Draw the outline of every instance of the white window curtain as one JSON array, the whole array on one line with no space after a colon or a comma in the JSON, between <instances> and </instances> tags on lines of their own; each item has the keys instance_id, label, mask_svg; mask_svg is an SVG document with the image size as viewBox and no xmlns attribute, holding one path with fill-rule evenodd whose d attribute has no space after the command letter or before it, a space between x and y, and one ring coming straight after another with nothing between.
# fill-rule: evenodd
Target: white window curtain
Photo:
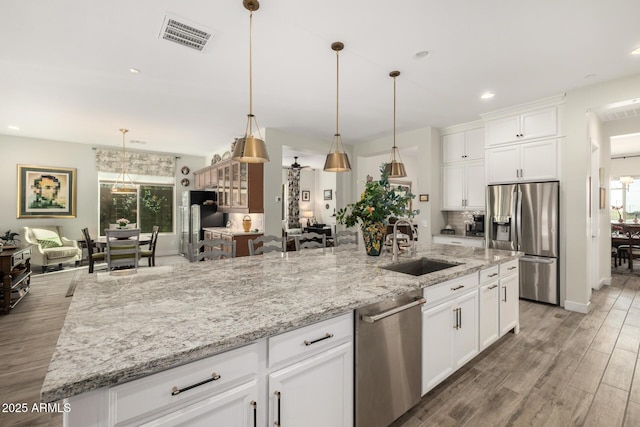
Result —
<instances>
[{"instance_id":1,"label":"white window curtain","mask_svg":"<svg viewBox=\"0 0 640 427\"><path fill-rule=\"evenodd\" d=\"M154 153L142 152L131 152L127 151L125 163L126 170L129 175L160 176L164 176L175 177L176 160L175 156ZM98 172L115 173L120 173L122 169L122 150L96 148L96 165Z\"/></svg>"}]
</instances>

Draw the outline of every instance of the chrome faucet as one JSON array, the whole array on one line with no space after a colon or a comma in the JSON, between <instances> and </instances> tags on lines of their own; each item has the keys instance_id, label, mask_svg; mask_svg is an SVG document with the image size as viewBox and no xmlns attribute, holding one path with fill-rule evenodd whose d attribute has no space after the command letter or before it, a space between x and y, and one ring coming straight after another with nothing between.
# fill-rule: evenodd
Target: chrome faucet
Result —
<instances>
[{"instance_id":1,"label":"chrome faucet","mask_svg":"<svg viewBox=\"0 0 640 427\"><path fill-rule=\"evenodd\" d=\"M393 251L392 262L398 262L398 257L399 249L397 241L397 226L402 223L404 223L410 227L411 239L411 244L410 253L415 255L416 251L416 246L415 242L417 237L416 231L411 220L407 218L399 219L394 223L393 230L392 249Z\"/></svg>"}]
</instances>

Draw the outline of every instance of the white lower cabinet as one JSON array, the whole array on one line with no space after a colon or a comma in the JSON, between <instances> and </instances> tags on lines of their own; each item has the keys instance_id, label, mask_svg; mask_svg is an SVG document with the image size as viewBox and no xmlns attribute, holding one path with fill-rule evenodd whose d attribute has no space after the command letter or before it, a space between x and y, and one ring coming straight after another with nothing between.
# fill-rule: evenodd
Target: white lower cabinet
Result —
<instances>
[{"instance_id":1,"label":"white lower cabinet","mask_svg":"<svg viewBox=\"0 0 640 427\"><path fill-rule=\"evenodd\" d=\"M479 303L479 328L480 338L479 343L481 351L485 349L500 337L500 330L499 317L500 307L499 298L500 294L499 283L499 269L497 265L488 269L482 270L480 274Z\"/></svg>"},{"instance_id":2,"label":"white lower cabinet","mask_svg":"<svg viewBox=\"0 0 640 427\"><path fill-rule=\"evenodd\" d=\"M517 334L519 330L519 261L516 260L500 265L500 336L512 330Z\"/></svg>"},{"instance_id":3,"label":"white lower cabinet","mask_svg":"<svg viewBox=\"0 0 640 427\"><path fill-rule=\"evenodd\" d=\"M268 380L270 401L268 426L306 426L310 427L341 426L351 426L353 422L353 348L351 343L346 343L295 364L271 373Z\"/></svg>"},{"instance_id":4,"label":"white lower cabinet","mask_svg":"<svg viewBox=\"0 0 640 427\"><path fill-rule=\"evenodd\" d=\"M446 244L463 246L476 247L481 248L485 247L485 240L480 238L473 237L459 236L452 236L434 235L432 238L433 243Z\"/></svg>"},{"instance_id":5,"label":"white lower cabinet","mask_svg":"<svg viewBox=\"0 0 640 427\"><path fill-rule=\"evenodd\" d=\"M63 425L74 427L185 426L257 427L266 425L347 427L353 425L353 312L266 339L261 339L247 346L228 351L110 388L106 387L67 399L73 411L64 414Z\"/></svg>"},{"instance_id":6,"label":"white lower cabinet","mask_svg":"<svg viewBox=\"0 0 640 427\"><path fill-rule=\"evenodd\" d=\"M257 380L252 380L250 382L213 396L181 409L175 411L161 418L142 424L146 426L170 427L180 425L195 427L226 426L257 426L257 403L258 395Z\"/></svg>"},{"instance_id":7,"label":"white lower cabinet","mask_svg":"<svg viewBox=\"0 0 640 427\"><path fill-rule=\"evenodd\" d=\"M423 333L422 348L422 396L479 353L478 338L478 273L449 281L425 289L425 296L427 303L423 309L422 322Z\"/></svg>"}]
</instances>

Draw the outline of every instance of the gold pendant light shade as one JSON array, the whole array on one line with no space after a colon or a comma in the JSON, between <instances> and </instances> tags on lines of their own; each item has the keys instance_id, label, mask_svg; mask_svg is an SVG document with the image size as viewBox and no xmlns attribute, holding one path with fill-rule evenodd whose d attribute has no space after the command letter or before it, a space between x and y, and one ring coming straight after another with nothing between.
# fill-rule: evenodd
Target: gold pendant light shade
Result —
<instances>
[{"instance_id":1,"label":"gold pendant light shade","mask_svg":"<svg viewBox=\"0 0 640 427\"><path fill-rule=\"evenodd\" d=\"M388 74L393 78L394 90L394 94L393 101L394 99L393 118L393 144L390 161L385 166L385 173L389 173L389 178L398 178L407 176L404 164L402 163L399 150L396 146L396 78L400 75L400 71L393 71Z\"/></svg>"},{"instance_id":2,"label":"gold pendant light shade","mask_svg":"<svg viewBox=\"0 0 640 427\"><path fill-rule=\"evenodd\" d=\"M125 138L125 134L129 131L126 129L118 129L122 134L122 140L123 146L121 167L121 171L111 189L111 194L128 194L137 192L137 187L130 177L126 171L126 159Z\"/></svg>"},{"instance_id":3,"label":"gold pendant light shade","mask_svg":"<svg viewBox=\"0 0 640 427\"><path fill-rule=\"evenodd\" d=\"M252 112L252 16L253 12L259 9L259 2L256 0L243 0L243 6L250 11L249 58L249 89L250 94L249 111L245 133L244 137L237 140L232 156L233 160L245 163L266 163L270 161L265 143L260 134L260 130L257 124L255 117ZM253 127L254 123L260 138L253 137Z\"/></svg>"},{"instance_id":4,"label":"gold pendant light shade","mask_svg":"<svg viewBox=\"0 0 640 427\"><path fill-rule=\"evenodd\" d=\"M351 168L347 153L343 146L338 124L339 100L339 52L344 48L344 44L341 42L335 42L330 46L336 53L336 130L332 144L326 158L325 165L323 169L326 172L347 172L351 170ZM332 150L335 143L335 151ZM342 146L342 152L340 149Z\"/></svg>"}]
</instances>

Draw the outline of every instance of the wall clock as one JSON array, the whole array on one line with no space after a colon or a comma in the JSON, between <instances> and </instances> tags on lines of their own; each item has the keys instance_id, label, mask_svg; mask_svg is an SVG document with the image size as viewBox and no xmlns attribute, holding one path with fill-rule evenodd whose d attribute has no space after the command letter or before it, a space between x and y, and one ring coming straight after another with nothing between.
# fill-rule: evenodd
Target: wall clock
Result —
<instances>
[{"instance_id":1,"label":"wall clock","mask_svg":"<svg viewBox=\"0 0 640 427\"><path fill-rule=\"evenodd\" d=\"M184 175L185 175L189 174L190 170L191 169L187 166L183 166L181 169L181 173Z\"/></svg>"},{"instance_id":2,"label":"wall clock","mask_svg":"<svg viewBox=\"0 0 640 427\"><path fill-rule=\"evenodd\" d=\"M189 185L190 183L189 179L185 178L184 178L180 181L181 185L185 186L185 187Z\"/></svg>"}]
</instances>

